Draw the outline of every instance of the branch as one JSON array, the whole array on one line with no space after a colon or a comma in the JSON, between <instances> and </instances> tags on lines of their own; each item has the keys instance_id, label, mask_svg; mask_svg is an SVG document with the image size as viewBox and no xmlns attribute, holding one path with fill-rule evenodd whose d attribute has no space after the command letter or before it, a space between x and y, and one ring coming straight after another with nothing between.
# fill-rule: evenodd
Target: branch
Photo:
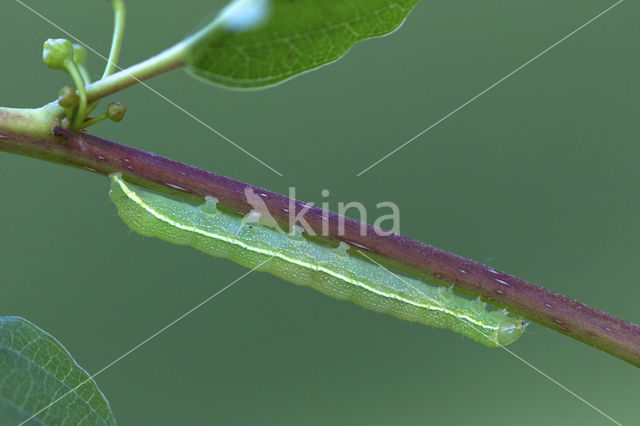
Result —
<instances>
[{"instance_id":1,"label":"branch","mask_svg":"<svg viewBox=\"0 0 640 426\"><path fill-rule=\"evenodd\" d=\"M304 218L317 235L323 235L322 229L328 229L328 240L342 241L367 251L378 260L443 285L454 285L457 290L467 294L480 295L486 300L554 330L611 354L640 368L640 327L518 278L483 265L400 235L380 236L371 225L366 225L366 232L361 232L361 222L331 213L323 215L322 210L278 194L162 157L86 134L77 134L58 126L54 130L56 137L42 138L7 133L0 136L0 151L15 153L88 170L102 175L120 171L126 179L136 184L192 201L202 200L206 195L215 194L223 208L242 214L252 209L245 199L245 187L252 187L256 193L260 194L273 217L284 225L289 223L290 212L295 215L307 208Z\"/></svg>"}]
</instances>

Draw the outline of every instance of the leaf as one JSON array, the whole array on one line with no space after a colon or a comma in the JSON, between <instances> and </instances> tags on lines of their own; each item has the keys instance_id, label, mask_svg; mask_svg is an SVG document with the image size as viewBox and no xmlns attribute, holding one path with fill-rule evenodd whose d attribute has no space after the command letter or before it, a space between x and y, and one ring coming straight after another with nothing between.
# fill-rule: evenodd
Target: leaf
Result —
<instances>
[{"instance_id":1,"label":"leaf","mask_svg":"<svg viewBox=\"0 0 640 426\"><path fill-rule=\"evenodd\" d=\"M195 75L215 84L238 88L252 88L276 84L304 72L338 60L359 40L387 34L399 27L418 0L270 0L237 0L228 6L210 26L194 36L192 45L185 61L188 69Z\"/></svg>"},{"instance_id":2,"label":"leaf","mask_svg":"<svg viewBox=\"0 0 640 426\"><path fill-rule=\"evenodd\" d=\"M27 320L19 317L0 317L0 425L19 425L37 412L76 387L80 386L29 421L26 425L114 425L115 421L107 400L87 373L78 365L69 353L56 339Z\"/></svg>"}]
</instances>

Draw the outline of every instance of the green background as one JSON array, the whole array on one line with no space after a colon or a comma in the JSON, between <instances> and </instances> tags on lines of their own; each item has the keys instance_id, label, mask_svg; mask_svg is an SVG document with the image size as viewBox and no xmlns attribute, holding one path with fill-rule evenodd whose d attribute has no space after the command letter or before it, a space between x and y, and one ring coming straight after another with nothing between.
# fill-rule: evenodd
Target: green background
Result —
<instances>
[{"instance_id":1,"label":"green background","mask_svg":"<svg viewBox=\"0 0 640 426\"><path fill-rule=\"evenodd\" d=\"M121 124L101 123L91 132L282 193L295 186L300 200L322 202L321 189L329 189L331 209L340 201L360 201L369 208L371 222L377 216L375 203L392 200L401 207L401 233L514 274L628 320L639 322L640 206L639 183L640 5L628 0L361 177L354 175L612 4L601 0L534 1L449 0L420 2L403 27L389 37L363 42L337 63L265 91L228 91L201 83L179 71L150 81L153 87L283 173L279 177L141 86L113 97L128 104L128 115ZM606 419L504 351L486 348L458 335L376 314L263 274L251 275L97 377L120 425L251 425L579 424L609 424ZM70 168L6 154L0 155L0 224L1 314L24 316L57 337L89 372L93 373L246 271L238 265L128 232L108 200L106 178ZM638 368L535 324L510 349L624 424L640 424ZM2 58L0 104L11 106L37 106L52 100L67 79L63 73L47 70L39 58L43 39L64 35L13 0L3 1L0 16ZM179 2L129 1L127 31L121 64L130 65L174 43L222 5L221 1L185 0ZM28 4L102 53L108 50L112 20L108 1L30 0ZM105 63L90 55L92 70L97 77Z\"/></svg>"}]
</instances>

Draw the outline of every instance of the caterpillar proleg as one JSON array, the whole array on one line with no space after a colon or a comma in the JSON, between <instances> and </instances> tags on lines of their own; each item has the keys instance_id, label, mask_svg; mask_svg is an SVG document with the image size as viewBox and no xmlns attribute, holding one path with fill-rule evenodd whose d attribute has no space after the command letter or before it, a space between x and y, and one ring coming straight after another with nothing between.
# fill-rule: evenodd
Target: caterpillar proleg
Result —
<instances>
[{"instance_id":1,"label":"caterpillar proleg","mask_svg":"<svg viewBox=\"0 0 640 426\"><path fill-rule=\"evenodd\" d=\"M289 235L257 223L259 215L254 214L245 219L216 209L216 199L210 196L202 206L195 206L142 190L125 182L119 174L112 174L110 196L123 220L131 229L144 236L156 237L175 244L190 246L213 256L226 258L249 268L254 268L264 262L257 270L270 273L297 285L308 286L337 299L350 301L373 311L389 314L405 320L453 330L488 346L496 347L510 344L523 333L525 326L523 319L510 316L504 311L488 311L481 301L464 298L443 287L432 286L416 279L397 275L376 264L349 254L344 244L334 248L310 241L301 236Z\"/></svg>"}]
</instances>

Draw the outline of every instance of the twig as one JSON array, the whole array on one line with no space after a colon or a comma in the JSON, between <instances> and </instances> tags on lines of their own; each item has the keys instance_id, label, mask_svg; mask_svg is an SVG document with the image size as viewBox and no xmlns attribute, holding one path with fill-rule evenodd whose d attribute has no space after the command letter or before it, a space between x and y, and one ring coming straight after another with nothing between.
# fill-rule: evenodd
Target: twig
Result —
<instances>
[{"instance_id":1,"label":"twig","mask_svg":"<svg viewBox=\"0 0 640 426\"><path fill-rule=\"evenodd\" d=\"M361 232L362 223L333 213L323 214L322 210L266 190L159 156L86 134L78 134L57 126L54 131L58 138L36 139L31 137L7 134L0 138L0 151L10 152L86 169L102 175L120 171L127 180L146 187L194 201L213 195L218 198L222 207L240 214L248 212L251 208L245 197L245 188L250 187L260 195L273 217L282 224L288 224L290 216L307 209L304 218L317 235L323 235L322 230L328 229L328 240L344 241L368 252L380 261L443 285L455 285L456 289L466 294L481 295L484 299L547 327L569 336L640 367L640 327L617 318L508 274L400 235L380 236L371 225L366 225L366 232Z\"/></svg>"}]
</instances>

